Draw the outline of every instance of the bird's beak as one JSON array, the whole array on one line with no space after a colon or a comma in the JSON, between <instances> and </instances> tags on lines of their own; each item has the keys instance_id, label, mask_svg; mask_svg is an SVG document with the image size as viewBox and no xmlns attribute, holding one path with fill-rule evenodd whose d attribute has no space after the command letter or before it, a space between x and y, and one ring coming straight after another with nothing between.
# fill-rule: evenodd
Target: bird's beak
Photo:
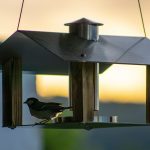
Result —
<instances>
[{"instance_id":1,"label":"bird's beak","mask_svg":"<svg viewBox=\"0 0 150 150\"><path fill-rule=\"evenodd\" d=\"M25 104L27 104L26 100L24 103Z\"/></svg>"}]
</instances>

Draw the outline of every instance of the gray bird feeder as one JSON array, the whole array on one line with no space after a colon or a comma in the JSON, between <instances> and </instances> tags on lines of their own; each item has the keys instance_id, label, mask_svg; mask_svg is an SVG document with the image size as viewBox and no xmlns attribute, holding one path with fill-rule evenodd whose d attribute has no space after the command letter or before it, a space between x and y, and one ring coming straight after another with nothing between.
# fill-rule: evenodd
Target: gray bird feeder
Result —
<instances>
[{"instance_id":1,"label":"gray bird feeder","mask_svg":"<svg viewBox=\"0 0 150 150\"><path fill-rule=\"evenodd\" d=\"M146 107L146 115L147 123L150 122L150 69L150 40L145 37L110 36L103 35L99 35L98 31L98 27L104 24L94 22L84 18L83 18L74 22L65 24L65 25L69 26L69 33L58 33L50 32L32 31L18 30L8 38L5 42L0 45L0 64L2 65L3 83L3 127L13 127L22 125L22 71L29 71L33 73L48 74L69 74L70 94L69 98L72 106L73 106L73 122L79 124L81 128L86 127L84 128L103 127L126 126L135 126L140 124L121 124L117 123L113 124L101 124L91 125L94 117L94 111L98 111L99 107L98 96L98 75L106 70L111 64L126 64L145 65L147 66ZM72 124L68 125L63 128L71 128ZM61 126L57 125L58 129ZM52 128L55 125L51 125Z\"/></svg>"}]
</instances>

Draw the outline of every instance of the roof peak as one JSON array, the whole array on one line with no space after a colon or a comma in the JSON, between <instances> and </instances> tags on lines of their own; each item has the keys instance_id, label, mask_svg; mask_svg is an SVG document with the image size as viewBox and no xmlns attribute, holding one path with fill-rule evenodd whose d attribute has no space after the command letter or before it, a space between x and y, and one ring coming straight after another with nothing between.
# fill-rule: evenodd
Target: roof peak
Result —
<instances>
[{"instance_id":1,"label":"roof peak","mask_svg":"<svg viewBox=\"0 0 150 150\"><path fill-rule=\"evenodd\" d=\"M67 23L64 25L69 26L75 24L86 24L98 26L102 26L104 24L96 22L95 22L86 18L83 18L79 19L73 22Z\"/></svg>"}]
</instances>

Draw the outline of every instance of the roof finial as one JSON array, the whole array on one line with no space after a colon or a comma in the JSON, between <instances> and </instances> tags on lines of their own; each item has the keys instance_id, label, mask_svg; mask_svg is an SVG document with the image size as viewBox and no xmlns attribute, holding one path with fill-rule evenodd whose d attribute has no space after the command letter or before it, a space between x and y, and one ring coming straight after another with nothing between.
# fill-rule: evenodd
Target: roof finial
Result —
<instances>
[{"instance_id":1,"label":"roof finial","mask_svg":"<svg viewBox=\"0 0 150 150\"><path fill-rule=\"evenodd\" d=\"M97 41L99 38L98 30L98 26L102 26L103 24L95 22L85 18L81 18L83 19L80 19L70 23L67 23L64 25L69 26L69 30L70 34L73 34L79 36L79 37L84 39L89 40Z\"/></svg>"}]
</instances>

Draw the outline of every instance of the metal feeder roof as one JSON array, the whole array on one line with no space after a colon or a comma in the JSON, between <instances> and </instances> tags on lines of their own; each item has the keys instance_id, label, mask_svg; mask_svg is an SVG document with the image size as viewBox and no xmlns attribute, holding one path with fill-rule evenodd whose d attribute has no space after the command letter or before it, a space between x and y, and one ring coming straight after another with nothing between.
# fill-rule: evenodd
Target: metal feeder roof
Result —
<instances>
[{"instance_id":1,"label":"metal feeder roof","mask_svg":"<svg viewBox=\"0 0 150 150\"><path fill-rule=\"evenodd\" d=\"M79 37L75 35L68 33L40 32L42 31L29 31L19 30L10 36L4 43L0 45L0 65L9 58L13 56L17 56L22 58L23 68L24 71L31 71L36 73L68 74L68 62L72 61L79 62L96 62L101 63L100 68L102 68L101 72L107 67L111 64L121 63L122 64L135 64L150 65L150 40L144 37L138 37L116 36L112 36L100 35L98 41L87 40ZM94 25L102 25L102 24L90 21L84 18L73 23L77 24L80 23L84 23ZM69 23L65 25L70 25L70 23Z\"/></svg>"}]
</instances>

